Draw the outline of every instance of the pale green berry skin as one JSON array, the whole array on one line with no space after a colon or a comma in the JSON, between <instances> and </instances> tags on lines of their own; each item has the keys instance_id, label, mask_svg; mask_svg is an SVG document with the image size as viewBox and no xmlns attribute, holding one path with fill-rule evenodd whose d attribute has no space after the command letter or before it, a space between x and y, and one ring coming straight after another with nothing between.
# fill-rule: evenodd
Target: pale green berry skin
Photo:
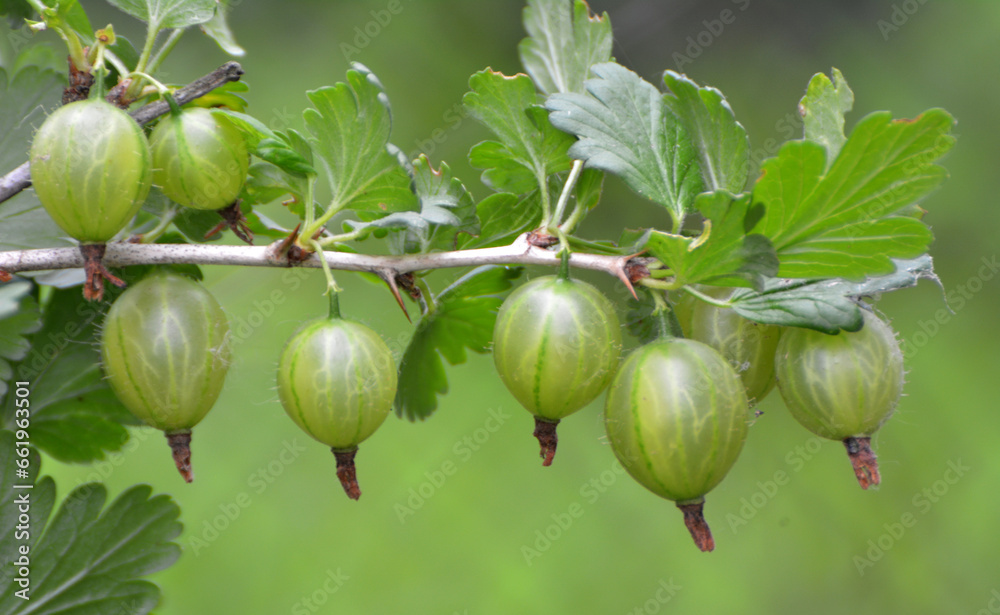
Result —
<instances>
[{"instance_id":1,"label":"pale green berry skin","mask_svg":"<svg viewBox=\"0 0 1000 615\"><path fill-rule=\"evenodd\" d=\"M230 122L203 108L184 109L179 115L170 114L162 119L150 136L153 159L153 182L172 200L187 207L204 210L216 210L232 204L240 194L249 170L249 152L241 132Z\"/></svg>"},{"instance_id":2,"label":"pale green berry skin","mask_svg":"<svg viewBox=\"0 0 1000 615\"><path fill-rule=\"evenodd\" d=\"M904 379L903 357L894 333L890 326L870 312L863 310L864 324L862 330L853 333L842 331L836 336L802 328L790 328L783 333L776 355L776 367L778 386L783 400L795 419L815 435L834 440L871 436L893 413L902 394Z\"/></svg>"},{"instance_id":3,"label":"pale green berry skin","mask_svg":"<svg viewBox=\"0 0 1000 615\"><path fill-rule=\"evenodd\" d=\"M598 289L584 282L551 276L534 279L514 291L506 300L499 311L494 330L494 362L502 381L519 403L536 416L552 421L557 421L577 411L595 399L611 382L620 360L621 327L613 305Z\"/></svg>"},{"instance_id":4,"label":"pale green berry skin","mask_svg":"<svg viewBox=\"0 0 1000 615\"><path fill-rule=\"evenodd\" d=\"M110 385L123 404L138 418L149 425L169 433L191 429L201 421L213 406L222 390L230 359L228 340L229 327L226 315L216 300L200 283L173 273L155 273L129 288L112 305L106 317L101 338L101 349L104 368Z\"/></svg>"},{"instance_id":5,"label":"pale green berry skin","mask_svg":"<svg viewBox=\"0 0 1000 615\"><path fill-rule=\"evenodd\" d=\"M102 100L93 99L70 103L58 109L47 118L35 135L30 152L30 169L33 187L39 200L56 224L70 236L83 243L104 243L112 239L135 216L148 195L152 179L151 153L144 132L127 113Z\"/></svg>"},{"instance_id":6,"label":"pale green berry skin","mask_svg":"<svg viewBox=\"0 0 1000 615\"><path fill-rule=\"evenodd\" d=\"M711 346L726 358L738 373L746 388L748 396L752 403L762 401L775 385L775 353L781 334L781 327L753 322L740 316L730 308L720 308L699 300L691 314L690 337Z\"/></svg>"},{"instance_id":7,"label":"pale green berry skin","mask_svg":"<svg viewBox=\"0 0 1000 615\"><path fill-rule=\"evenodd\" d=\"M744 386L730 365L718 352L701 342L680 338L659 340L638 348L628 356L610 386L605 409L605 426L614 453L628 473L642 485L657 495L682 504L699 501L723 479L737 459L744 445L751 416Z\"/></svg>"},{"instance_id":8,"label":"pale green berry skin","mask_svg":"<svg viewBox=\"0 0 1000 615\"><path fill-rule=\"evenodd\" d=\"M385 420L391 410L397 387L397 377L394 359L388 346L373 330L357 322L337 318L313 321L304 326L290 339L281 355L277 379L279 398L286 412L297 425L313 438L335 450L350 450L371 436Z\"/></svg>"}]
</instances>

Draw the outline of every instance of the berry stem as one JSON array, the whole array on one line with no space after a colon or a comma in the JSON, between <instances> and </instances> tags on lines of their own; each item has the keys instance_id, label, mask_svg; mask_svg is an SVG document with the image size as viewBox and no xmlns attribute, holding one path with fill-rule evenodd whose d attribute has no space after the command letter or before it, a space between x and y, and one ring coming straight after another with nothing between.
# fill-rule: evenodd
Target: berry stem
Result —
<instances>
[{"instance_id":1,"label":"berry stem","mask_svg":"<svg viewBox=\"0 0 1000 615\"><path fill-rule=\"evenodd\" d=\"M684 516L684 522L690 533L695 543L702 552L709 552L714 550L714 541L709 527L703 515L704 499L702 499L694 502L676 503L677 507L681 510Z\"/></svg>"},{"instance_id":2,"label":"berry stem","mask_svg":"<svg viewBox=\"0 0 1000 615\"><path fill-rule=\"evenodd\" d=\"M357 452L357 448L349 450L343 450L331 449L336 459L336 472L345 492L351 499L356 500L360 499L361 491L356 476L356 468L354 462L354 458Z\"/></svg>"},{"instance_id":3,"label":"berry stem","mask_svg":"<svg viewBox=\"0 0 1000 615\"><path fill-rule=\"evenodd\" d=\"M559 420L554 421L536 416L535 421L534 437L537 438L540 445L540 456L543 460L542 465L547 467L551 465L555 455L558 441L557 432L557 427Z\"/></svg>"},{"instance_id":4,"label":"berry stem","mask_svg":"<svg viewBox=\"0 0 1000 615\"><path fill-rule=\"evenodd\" d=\"M864 489L868 489L871 485L880 485L880 476L877 463L877 458L870 446L870 437L849 437L843 441L859 484Z\"/></svg>"},{"instance_id":5,"label":"berry stem","mask_svg":"<svg viewBox=\"0 0 1000 615\"><path fill-rule=\"evenodd\" d=\"M126 286L125 282L111 273L102 263L106 248L106 244L80 244L79 250L84 259L84 269L86 276L86 281L84 285L84 297L89 301L99 301L103 299L104 287L104 279L121 288Z\"/></svg>"},{"instance_id":6,"label":"berry stem","mask_svg":"<svg viewBox=\"0 0 1000 615\"><path fill-rule=\"evenodd\" d=\"M177 468L181 475L187 483L191 483L194 478L191 463L191 455L190 444L192 435L190 430L183 430L175 432L165 433L169 445Z\"/></svg>"}]
</instances>

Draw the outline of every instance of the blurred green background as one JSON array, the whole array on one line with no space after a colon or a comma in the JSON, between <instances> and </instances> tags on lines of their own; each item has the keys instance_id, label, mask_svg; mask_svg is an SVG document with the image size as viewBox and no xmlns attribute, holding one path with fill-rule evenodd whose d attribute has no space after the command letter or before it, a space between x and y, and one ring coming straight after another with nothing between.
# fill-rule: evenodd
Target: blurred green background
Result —
<instances>
[{"instance_id":1,"label":"blurred green background","mask_svg":"<svg viewBox=\"0 0 1000 615\"><path fill-rule=\"evenodd\" d=\"M900 409L875 439L884 485L867 493L858 488L840 443L815 440L789 417L776 394L766 400L739 463L706 503L718 549L709 555L695 549L677 510L618 473L603 434L599 402L562 423L559 454L552 468L542 469L529 415L506 392L485 355L449 370L451 390L430 420L415 424L392 417L357 455L364 498L355 504L343 496L328 449L304 436L284 414L275 396L274 375L279 350L300 323L324 313L321 273L207 268L207 283L228 312L240 342L222 399L194 435L195 484L181 483L160 433L140 429L122 454L89 468L46 463L64 494L83 480L104 479L114 494L139 481L172 495L182 507L184 557L172 568L152 577L164 590L161 615L319 613L495 614L506 613L1000 613L1000 497L998 330L997 161L1000 157L1000 4L994 1L821 2L594 0L593 9L609 13L616 32L615 57L653 82L669 67L722 90L748 130L758 159L774 153L782 140L801 135L795 108L812 73L840 68L857 95L849 126L870 111L888 109L903 118L940 105L957 117L958 145L945 161L952 178L924 204L937 238L932 254L956 314L943 313L942 290L927 282L879 302L906 344L908 384ZM306 90L342 80L350 59L369 65L385 85L394 107L394 142L406 151L449 162L479 199L488 193L464 158L469 147L488 135L458 107L470 74L487 66L510 74L519 70L515 46L522 37L519 2L397 0L402 12L379 24L389 0L342 2L246 0L234 8L230 23L248 54L243 58L251 112L273 128L301 127ZM372 326L399 352L412 331L387 292L349 274L340 274L345 313ZM667 215L610 181L605 199L583 226L583 235L615 238L624 225L662 225ZM190 32L166 65L168 82L189 82L227 59L206 37ZM112 20L118 31L140 41L138 23L101 3L85 2L95 26ZM584 275L619 301L625 295L612 281ZM434 274L437 287L458 273ZM271 289L280 289L280 305L267 299Z\"/></svg>"}]
</instances>

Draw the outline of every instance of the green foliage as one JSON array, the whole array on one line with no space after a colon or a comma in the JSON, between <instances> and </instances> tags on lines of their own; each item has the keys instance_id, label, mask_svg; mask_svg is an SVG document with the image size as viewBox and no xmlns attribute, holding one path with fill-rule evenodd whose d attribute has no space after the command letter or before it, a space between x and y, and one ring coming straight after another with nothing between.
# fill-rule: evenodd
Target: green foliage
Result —
<instances>
[{"instance_id":1,"label":"green foliage","mask_svg":"<svg viewBox=\"0 0 1000 615\"><path fill-rule=\"evenodd\" d=\"M35 300L30 294L33 286L29 283L11 283L0 287L0 401L2 401L8 389L8 384L13 374L11 363L24 359L31 347L28 337L40 328L41 324L39 309Z\"/></svg>"},{"instance_id":2,"label":"green foliage","mask_svg":"<svg viewBox=\"0 0 1000 615\"><path fill-rule=\"evenodd\" d=\"M522 40L518 48L521 61L526 70L542 93L551 94L558 92L583 92L583 84L592 66L610 60L613 39L610 22L606 13L599 17L591 15L589 8L583 0L574 0L572 4L561 0L529 0L524 12L524 25L529 37Z\"/></svg>"},{"instance_id":3,"label":"green foliage","mask_svg":"<svg viewBox=\"0 0 1000 615\"><path fill-rule=\"evenodd\" d=\"M842 278L858 279L871 274L884 274L892 272L891 258L914 258L925 252L932 238L930 230L916 218L895 215L936 188L947 177L944 169L934 163L952 147L955 139L948 134L955 121L945 111L937 109L925 112L913 120L893 120L888 112L872 113L857 124L827 173L826 148L811 141L795 141L784 144L776 158L766 161L754 191L754 200L765 205L765 216L754 230L771 238L781 262L779 276L795 278Z\"/></svg>"},{"instance_id":4,"label":"green foliage","mask_svg":"<svg viewBox=\"0 0 1000 615\"><path fill-rule=\"evenodd\" d=\"M10 431L0 431L0 461L3 465L0 501L0 561L13 562L19 545L13 528L18 524L18 507L13 503L16 495L29 493L31 500L30 538L27 542L30 552L32 586L29 601L13 595L19 589L12 574L0 575L0 612L12 615L20 614L53 615L59 614L102 615L110 612L142 615L150 612L159 602L159 588L140 578L173 565L180 555L180 547L172 541L181 533L178 506L166 495L151 496L151 487L143 485L132 487L105 508L107 489L99 483L84 484L69 494L50 519L55 502L55 483L49 476L37 481L15 478L15 437ZM41 462L38 452L30 451L29 467L38 468ZM15 485L34 485L31 489L14 489Z\"/></svg>"},{"instance_id":5,"label":"green foliage","mask_svg":"<svg viewBox=\"0 0 1000 615\"><path fill-rule=\"evenodd\" d=\"M487 352L490 347L497 311L513 281L521 275L521 268L487 266L475 269L444 289L436 299L426 298L434 305L419 322L400 364L398 389L394 405L397 413L411 420L428 418L437 407L437 396L448 392L448 384L442 357L452 365L462 364L467 360L466 349L481 353Z\"/></svg>"},{"instance_id":6,"label":"green foliage","mask_svg":"<svg viewBox=\"0 0 1000 615\"><path fill-rule=\"evenodd\" d=\"M14 368L10 381L30 381L33 387L31 434L33 444L60 461L87 462L104 459L106 453L119 450L129 437L124 426L137 424L111 391L101 369L100 358L96 343L101 313L82 298L78 288L54 290L44 306L42 327L30 339L32 348ZM2 408L3 427L10 428L14 417L14 400L8 395Z\"/></svg>"},{"instance_id":7,"label":"green foliage","mask_svg":"<svg viewBox=\"0 0 1000 615\"><path fill-rule=\"evenodd\" d=\"M213 0L107 0L113 5L136 18L148 23L151 31L156 32L164 28L182 28L207 22L215 17L217 2Z\"/></svg>"},{"instance_id":8,"label":"green foliage","mask_svg":"<svg viewBox=\"0 0 1000 615\"><path fill-rule=\"evenodd\" d=\"M573 141L570 136L552 127L545 109L540 106L533 82L526 75L506 76L488 69L471 76L469 84L472 91L466 94L463 101L470 113L499 137L499 141L484 141L471 149L468 160L476 168L485 169L482 175L483 182L498 192L521 194L546 186L548 176L570 169L571 162L566 153Z\"/></svg>"},{"instance_id":9,"label":"green foliage","mask_svg":"<svg viewBox=\"0 0 1000 615\"><path fill-rule=\"evenodd\" d=\"M761 234L746 234L746 229L753 227L760 214L760 207L752 207L749 195L736 198L724 192L702 193L696 200L695 207L706 219L705 229L700 237L694 238L655 231L651 232L645 246L658 259L670 268L676 284L709 283L722 286L748 284L761 289L766 277L772 276L778 271L778 262L769 240Z\"/></svg>"},{"instance_id":10,"label":"green foliage","mask_svg":"<svg viewBox=\"0 0 1000 615\"><path fill-rule=\"evenodd\" d=\"M551 95L545 105L552 111L550 119L556 127L580 138L568 151L571 157L585 161L588 167L600 169L619 176L635 192L667 208L675 218L675 231L679 229L695 198L704 188L697 162L698 153L683 124L667 105L661 92L633 72L615 63L605 63L590 68L596 78L585 82L589 95L571 93Z\"/></svg>"},{"instance_id":11,"label":"green foliage","mask_svg":"<svg viewBox=\"0 0 1000 615\"><path fill-rule=\"evenodd\" d=\"M391 124L391 112L387 96L378 80L366 67L355 63L347 75L347 82L311 91L307 95L315 108L306 110L303 115L311 136L310 145L333 195L330 210L349 208L362 214L362 219L372 220L388 212L414 209L415 201L407 171L387 148Z\"/></svg>"},{"instance_id":12,"label":"green foliage","mask_svg":"<svg viewBox=\"0 0 1000 615\"><path fill-rule=\"evenodd\" d=\"M844 129L844 115L853 108L854 96L840 71L835 68L832 71L832 79L821 73L816 74L810 81L806 94L800 103L800 108L803 118L805 140L823 145L827 152L828 167L835 160L846 140Z\"/></svg>"}]
</instances>

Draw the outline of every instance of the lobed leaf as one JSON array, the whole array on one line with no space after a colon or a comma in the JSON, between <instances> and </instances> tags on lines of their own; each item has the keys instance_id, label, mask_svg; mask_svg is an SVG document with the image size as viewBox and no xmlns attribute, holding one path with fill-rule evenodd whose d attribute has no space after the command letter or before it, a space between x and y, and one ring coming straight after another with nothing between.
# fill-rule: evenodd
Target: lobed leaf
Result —
<instances>
[{"instance_id":1,"label":"lobed leaf","mask_svg":"<svg viewBox=\"0 0 1000 615\"><path fill-rule=\"evenodd\" d=\"M832 79L821 73L816 74L810 81L806 94L799 104L799 111L803 118L804 126L804 139L825 147L828 164L835 160L847 139L844 132L844 115L853 108L854 95L840 71L834 67L831 73Z\"/></svg>"},{"instance_id":2,"label":"lobed leaf","mask_svg":"<svg viewBox=\"0 0 1000 615\"><path fill-rule=\"evenodd\" d=\"M388 99L378 79L363 65L354 62L347 74L347 82L310 91L307 95L315 108L302 113L311 136L310 143L319 169L329 185L333 196L332 207L374 213L376 217L392 212L410 210L416 205L414 195L410 188L411 178L388 142L391 126L391 114Z\"/></svg>"},{"instance_id":3,"label":"lobed leaf","mask_svg":"<svg viewBox=\"0 0 1000 615\"><path fill-rule=\"evenodd\" d=\"M28 337L42 326L37 303L30 293L33 284L26 282L12 282L0 286L0 402L4 399L13 375L11 363L24 359L31 347Z\"/></svg>"},{"instance_id":4,"label":"lobed leaf","mask_svg":"<svg viewBox=\"0 0 1000 615\"><path fill-rule=\"evenodd\" d=\"M670 269L677 283L685 285L705 283L721 286L750 286L763 288L765 278L773 276L778 271L778 262L770 241L761 234L747 234L747 229L751 228L760 217L760 206L752 206L749 194L737 198L722 191L700 195L694 204L706 219L704 230L699 237L690 237L651 230L644 247Z\"/></svg>"},{"instance_id":5,"label":"lobed leaf","mask_svg":"<svg viewBox=\"0 0 1000 615\"><path fill-rule=\"evenodd\" d=\"M507 76L487 69L473 75L470 79L471 91L464 96L463 101L469 113L499 137L499 141L485 141L473 147L469 155L470 165L484 170L482 177L484 183L499 192L522 194L546 185L548 176L570 169L571 163L567 152L574 138L552 127L546 109L538 105L538 97L531 79L525 75Z\"/></svg>"},{"instance_id":6,"label":"lobed leaf","mask_svg":"<svg viewBox=\"0 0 1000 615\"><path fill-rule=\"evenodd\" d=\"M422 317L400 363L398 389L394 404L397 414L410 420L425 419L437 409L437 396L448 392L448 381L442 358L452 365L459 365L467 360L466 349L481 353L489 352L497 311L512 283L523 271L519 268L484 266L472 270L447 288L437 298L436 307Z\"/></svg>"},{"instance_id":7,"label":"lobed leaf","mask_svg":"<svg viewBox=\"0 0 1000 615\"><path fill-rule=\"evenodd\" d=\"M679 118L673 114L660 91L633 72L615 63L594 65L590 70L597 77L586 82L587 95L572 93L551 95L545 105L551 110L550 120L554 126L580 138L569 150L570 157L585 161L587 166L618 175L635 192L666 207L672 214L678 230L695 197L703 188L695 146Z\"/></svg>"},{"instance_id":8,"label":"lobed leaf","mask_svg":"<svg viewBox=\"0 0 1000 615\"><path fill-rule=\"evenodd\" d=\"M103 485L96 483L82 485L64 499L55 515L50 518L55 501L55 486L51 478L25 480L15 477L14 434L0 430L0 460L4 465L0 499L0 561L13 562L15 550L26 544L29 549L32 583L28 601L14 594L19 588L11 574L0 575L0 612L7 614L55 615L59 614L100 615L107 613L147 614L158 604L160 592L156 586L139 578L171 566L180 557L180 547L174 541L181 532L178 505L167 495L152 496L150 486L133 486L105 508L107 493ZM28 493L31 501L30 539L24 542L15 540L14 526L19 522L15 496ZM32 449L29 462L36 476L41 459ZM32 489L14 489L13 484L34 484Z\"/></svg>"},{"instance_id":9,"label":"lobed leaf","mask_svg":"<svg viewBox=\"0 0 1000 615\"><path fill-rule=\"evenodd\" d=\"M106 452L119 450L129 437L124 424L139 424L115 397L103 376L98 345L100 312L85 300L77 288L54 290L45 306L42 326L31 338L31 348L14 369L13 380L31 382L32 443L58 460L69 462L86 462L103 459ZM9 395L2 407L2 425L9 427L14 416L14 401Z\"/></svg>"},{"instance_id":10,"label":"lobed leaf","mask_svg":"<svg viewBox=\"0 0 1000 615\"><path fill-rule=\"evenodd\" d=\"M709 191L725 190L735 194L741 193L745 188L749 172L750 152L749 140L745 129L736 119L728 102L720 91L711 87L700 87L685 76L668 70L664 76L664 82L671 95L665 97L666 105L682 123L695 148L705 189Z\"/></svg>"},{"instance_id":11,"label":"lobed leaf","mask_svg":"<svg viewBox=\"0 0 1000 615\"><path fill-rule=\"evenodd\" d=\"M164 28L182 28L207 22L215 16L216 6L216 0L108 0L109 3L132 16L149 24L149 30L156 32Z\"/></svg>"},{"instance_id":12,"label":"lobed leaf","mask_svg":"<svg viewBox=\"0 0 1000 615\"><path fill-rule=\"evenodd\" d=\"M233 4L233 0L222 0L216 7L214 16L209 20L201 25L201 30L218 44L221 49L231 56L238 57L245 55L245 51L236 41L227 21L227 16Z\"/></svg>"},{"instance_id":13,"label":"lobed leaf","mask_svg":"<svg viewBox=\"0 0 1000 615\"><path fill-rule=\"evenodd\" d=\"M454 176L448 165L442 161L439 169L435 170L426 156L422 154L413 164L413 183L421 209L418 216L425 224L421 227L411 227L407 232L397 236L399 240L394 247L397 253L426 253L436 250L455 250L459 234L476 235L480 229L475 214L475 204L472 196L462 182Z\"/></svg>"},{"instance_id":14,"label":"lobed leaf","mask_svg":"<svg viewBox=\"0 0 1000 615\"><path fill-rule=\"evenodd\" d=\"M754 201L765 204L766 214L756 230L772 240L781 262L779 276L793 278L842 278L859 279L867 275L887 273L893 271L892 258L913 258L925 252L932 238L930 230L914 217L898 215L939 185L947 175L935 162L951 148L955 140L948 132L955 121L944 110L933 109L912 120L892 120L887 112L873 113L859 122L827 173L826 150L822 145L808 141L789 142L782 147L778 156L764 163L761 177L754 190Z\"/></svg>"},{"instance_id":15,"label":"lobed leaf","mask_svg":"<svg viewBox=\"0 0 1000 615\"><path fill-rule=\"evenodd\" d=\"M540 91L546 94L571 92L584 93L583 83L589 76L590 66L610 60L613 40L611 25L607 13L597 16L592 15L588 6L583 0L576 0L571 3L566 0L529 0L523 12L523 23L529 37L522 40L518 48L522 64Z\"/></svg>"}]
</instances>

